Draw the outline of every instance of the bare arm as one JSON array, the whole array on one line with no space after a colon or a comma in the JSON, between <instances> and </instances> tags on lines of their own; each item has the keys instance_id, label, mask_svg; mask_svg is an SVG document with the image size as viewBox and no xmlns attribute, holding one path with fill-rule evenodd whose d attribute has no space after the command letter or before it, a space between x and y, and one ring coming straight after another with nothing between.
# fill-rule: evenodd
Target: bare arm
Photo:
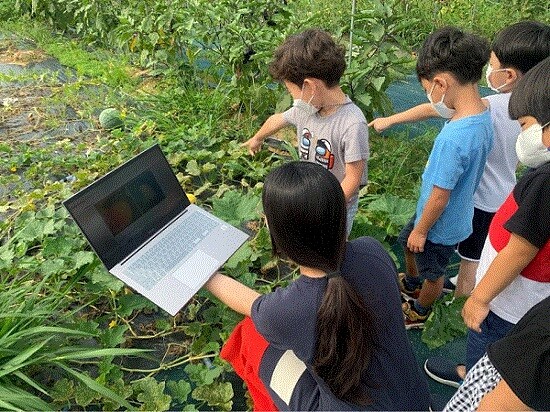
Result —
<instances>
[{"instance_id":1,"label":"bare arm","mask_svg":"<svg viewBox=\"0 0 550 412\"><path fill-rule=\"evenodd\" d=\"M345 176L341 183L342 188L345 196L346 202L349 202L350 198L356 193L360 185L365 165L365 160L354 161L356 162L345 163Z\"/></svg>"},{"instance_id":2,"label":"bare arm","mask_svg":"<svg viewBox=\"0 0 550 412\"><path fill-rule=\"evenodd\" d=\"M210 279L204 287L229 307L237 312L247 316L251 316L251 311L252 305L256 298L261 294L246 286L234 279L217 272Z\"/></svg>"},{"instance_id":3,"label":"bare arm","mask_svg":"<svg viewBox=\"0 0 550 412\"><path fill-rule=\"evenodd\" d=\"M484 395L479 404L477 411L530 411L531 409L520 400L508 385L504 379L501 379L494 389Z\"/></svg>"},{"instance_id":4,"label":"bare arm","mask_svg":"<svg viewBox=\"0 0 550 412\"><path fill-rule=\"evenodd\" d=\"M423 252L428 233L431 228L439 218L443 212L449 201L451 191L434 185L430 194L418 223L411 232L408 239L407 246L411 252L416 253Z\"/></svg>"},{"instance_id":5,"label":"bare arm","mask_svg":"<svg viewBox=\"0 0 550 412\"><path fill-rule=\"evenodd\" d=\"M254 155L256 153L260 150L264 139L269 136L281 129L289 124L284 118L282 113L277 113L270 116L264 123L256 133L253 137L248 140L240 145L247 147L250 155Z\"/></svg>"},{"instance_id":6,"label":"bare arm","mask_svg":"<svg viewBox=\"0 0 550 412\"><path fill-rule=\"evenodd\" d=\"M466 302L461 313L467 326L474 331L481 332L480 325L487 315L489 311L489 303L512 282L533 259L538 252L540 250L524 238L516 234L512 233L508 243L497 255L487 270L487 271Z\"/></svg>"},{"instance_id":7,"label":"bare arm","mask_svg":"<svg viewBox=\"0 0 550 412\"><path fill-rule=\"evenodd\" d=\"M439 116L430 103L423 103L407 110L387 117L382 117L374 119L367 126L373 127L377 132L381 132L392 126L404 123L419 121Z\"/></svg>"}]
</instances>

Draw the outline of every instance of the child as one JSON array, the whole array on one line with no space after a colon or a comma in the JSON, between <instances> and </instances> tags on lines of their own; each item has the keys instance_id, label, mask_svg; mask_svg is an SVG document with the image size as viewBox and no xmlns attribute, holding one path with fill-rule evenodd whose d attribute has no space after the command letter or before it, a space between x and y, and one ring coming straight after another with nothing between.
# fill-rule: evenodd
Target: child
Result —
<instances>
[{"instance_id":1,"label":"child","mask_svg":"<svg viewBox=\"0 0 550 412\"><path fill-rule=\"evenodd\" d=\"M480 97L477 84L490 54L487 42L478 36L453 27L446 27L431 34L424 43L419 53L416 68L418 76L434 110L442 117L449 119L436 138L422 177L421 191L414 217L398 236L404 247L406 273L399 278L403 289L411 293L420 288L417 299L403 303L403 309L408 327L422 326L429 314L432 305L442 292L446 268L457 243L467 238L472 231L473 195L481 176L489 152L492 146L493 134L490 115Z\"/></svg>"},{"instance_id":2,"label":"child","mask_svg":"<svg viewBox=\"0 0 550 412\"><path fill-rule=\"evenodd\" d=\"M474 195L473 232L468 238L458 244L457 251L461 259L456 288L455 296L468 296L475 285L475 275L491 219L514 187L516 179L517 156L515 152L515 142L520 130L519 123L509 118L508 105L510 94L520 78L532 67L550 54L550 26L536 21L524 21L512 25L499 32L492 44L492 49L486 74L488 86L493 90L499 93L483 99L484 104L490 109L494 132L493 150L489 153L483 174ZM430 104L422 104L404 112L384 118L375 119L368 125L380 132L393 125L437 116Z\"/></svg>"},{"instance_id":3,"label":"child","mask_svg":"<svg viewBox=\"0 0 550 412\"><path fill-rule=\"evenodd\" d=\"M366 184L367 176L367 160L369 156L368 129L366 120L361 110L344 94L339 85L339 81L345 70L345 52L343 47L336 44L329 34L317 29L309 29L301 33L288 37L285 41L275 52L274 59L269 68L273 78L284 83L288 91L294 99L293 107L282 113L277 113L270 116L253 137L243 144L252 155L260 150L263 140L284 127L291 125L296 126L300 159L320 164L336 176L343 189L347 204L347 232L349 236L358 206L358 197L359 187Z\"/></svg>"},{"instance_id":4,"label":"child","mask_svg":"<svg viewBox=\"0 0 550 412\"><path fill-rule=\"evenodd\" d=\"M550 86L550 56L524 75L510 98L509 111L511 118L519 120L522 130L517 140L516 149L520 162L532 169L526 172L518 182L512 192L497 212L491 224L477 274L477 285L463 307L463 319L470 329L467 342L467 370L485 353L487 344L500 338L532 307L550 294L550 220L547 215L550 202Z\"/></svg>"},{"instance_id":5,"label":"child","mask_svg":"<svg viewBox=\"0 0 550 412\"><path fill-rule=\"evenodd\" d=\"M207 289L231 308L250 317L241 322L221 353L254 390L255 409L273 410L274 406L281 410L429 410L430 398L427 383L417 363L404 327L395 264L379 242L372 238L362 237L346 243L346 207L343 192L337 179L322 166L308 162L288 162L270 172L265 181L262 200L274 251L299 265L300 276L288 285L262 295L233 279L218 273L213 276L206 285ZM263 390L258 379L266 386Z\"/></svg>"},{"instance_id":6,"label":"child","mask_svg":"<svg viewBox=\"0 0 550 412\"><path fill-rule=\"evenodd\" d=\"M494 141L493 148L489 154L482 177L474 195L473 233L466 239L458 244L457 251L461 259L455 296L469 295L475 284L475 274L491 221L495 213L514 187L516 180L515 172L518 161L515 148L517 137L521 129L519 123L508 115L508 104L512 90L527 71L550 54L550 26L536 21L523 21L507 27L500 31L494 39L486 77L489 87L500 93L483 99L485 105L490 109L494 132ZM439 357L432 357L427 359L424 367L428 375L439 382L452 386L458 387L466 373L465 365L456 365L453 361ZM430 105L422 104L405 112L384 118L376 119L371 123L378 131L392 124L428 117L432 110Z\"/></svg>"},{"instance_id":7,"label":"child","mask_svg":"<svg viewBox=\"0 0 550 412\"><path fill-rule=\"evenodd\" d=\"M478 276L484 273L463 307L463 317L472 334L480 334L475 340L478 348L472 348L468 339L468 353L477 353L478 360L470 367L464 383L446 407L447 411L502 410L550 409L550 331L548 318L550 306L550 222L548 215L550 196L550 56L526 73L512 93L509 106L510 117L519 120L522 130L518 138L516 148L520 162L533 169L525 173L494 217L482 255ZM496 330L491 315L509 323L506 330ZM495 342L492 338L503 332L507 336ZM480 270L488 266L487 271Z\"/></svg>"}]
</instances>

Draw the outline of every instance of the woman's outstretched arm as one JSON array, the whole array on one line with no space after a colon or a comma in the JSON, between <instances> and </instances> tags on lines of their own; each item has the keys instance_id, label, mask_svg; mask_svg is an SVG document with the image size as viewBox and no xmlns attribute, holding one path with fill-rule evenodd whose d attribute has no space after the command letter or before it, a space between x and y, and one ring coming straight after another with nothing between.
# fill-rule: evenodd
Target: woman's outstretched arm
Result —
<instances>
[{"instance_id":1,"label":"woman's outstretched arm","mask_svg":"<svg viewBox=\"0 0 550 412\"><path fill-rule=\"evenodd\" d=\"M217 272L210 279L205 285L205 288L229 307L235 311L247 316L251 316L251 310L254 300L261 295L260 294L247 286L232 278Z\"/></svg>"}]
</instances>

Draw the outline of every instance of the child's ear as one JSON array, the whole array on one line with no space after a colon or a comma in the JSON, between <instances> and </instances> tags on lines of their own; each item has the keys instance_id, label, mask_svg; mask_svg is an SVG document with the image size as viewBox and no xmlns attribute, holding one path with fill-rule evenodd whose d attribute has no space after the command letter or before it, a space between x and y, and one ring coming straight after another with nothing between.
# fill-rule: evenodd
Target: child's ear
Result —
<instances>
[{"instance_id":1,"label":"child's ear","mask_svg":"<svg viewBox=\"0 0 550 412\"><path fill-rule=\"evenodd\" d=\"M512 84L512 83L517 81L518 80L522 77L522 73L518 70L514 68L506 68L507 80L507 84Z\"/></svg>"},{"instance_id":2,"label":"child's ear","mask_svg":"<svg viewBox=\"0 0 550 412\"><path fill-rule=\"evenodd\" d=\"M444 73L436 75L432 80L432 83L439 87L442 92L442 93L446 93L447 89L449 86L449 76L448 76Z\"/></svg>"}]
</instances>

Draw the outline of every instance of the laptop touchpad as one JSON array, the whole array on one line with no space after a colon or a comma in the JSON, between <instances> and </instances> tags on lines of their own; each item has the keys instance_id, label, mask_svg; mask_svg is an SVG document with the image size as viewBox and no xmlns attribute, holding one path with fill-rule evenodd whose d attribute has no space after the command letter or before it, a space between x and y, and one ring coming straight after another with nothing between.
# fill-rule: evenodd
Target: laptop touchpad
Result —
<instances>
[{"instance_id":1,"label":"laptop touchpad","mask_svg":"<svg viewBox=\"0 0 550 412\"><path fill-rule=\"evenodd\" d=\"M221 265L221 262L199 249L190 256L187 259L173 274L174 277L194 290L200 289L204 284L206 279L212 275ZM188 275L193 273L193 276Z\"/></svg>"}]
</instances>

